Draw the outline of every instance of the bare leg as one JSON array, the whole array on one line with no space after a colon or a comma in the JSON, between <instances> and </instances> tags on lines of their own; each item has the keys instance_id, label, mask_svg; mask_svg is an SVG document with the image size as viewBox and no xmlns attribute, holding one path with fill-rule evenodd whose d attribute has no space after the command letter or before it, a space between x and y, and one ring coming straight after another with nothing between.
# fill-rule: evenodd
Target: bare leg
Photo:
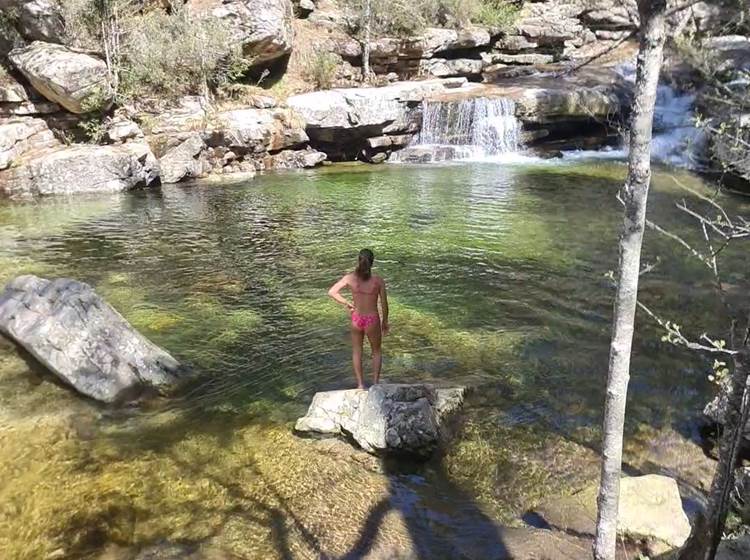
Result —
<instances>
[{"instance_id":1,"label":"bare leg","mask_svg":"<svg viewBox=\"0 0 750 560\"><path fill-rule=\"evenodd\" d=\"M351 331L352 347L352 359L355 376L357 381L358 389L364 389L363 373L362 368L362 355L363 349L364 333L356 328L352 327Z\"/></svg>"},{"instance_id":2,"label":"bare leg","mask_svg":"<svg viewBox=\"0 0 750 560\"><path fill-rule=\"evenodd\" d=\"M372 354L372 361L373 383L378 384L379 382L382 364L382 353L381 349L382 335L380 322L377 323L369 327L366 332L368 338L371 346Z\"/></svg>"}]
</instances>

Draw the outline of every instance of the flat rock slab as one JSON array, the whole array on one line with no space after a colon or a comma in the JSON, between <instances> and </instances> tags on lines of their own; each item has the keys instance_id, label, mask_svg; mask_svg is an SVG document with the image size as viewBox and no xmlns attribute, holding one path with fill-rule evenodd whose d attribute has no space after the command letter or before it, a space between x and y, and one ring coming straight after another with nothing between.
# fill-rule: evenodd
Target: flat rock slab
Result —
<instances>
[{"instance_id":1,"label":"flat rock slab","mask_svg":"<svg viewBox=\"0 0 750 560\"><path fill-rule=\"evenodd\" d=\"M160 391L175 385L183 375L184 369L172 356L152 343L139 333L115 310L84 283L65 278L50 280L29 275L18 277L11 281L0 295L0 332L16 342L59 378L82 394L105 403L121 402L138 398L147 388Z\"/></svg>"},{"instance_id":2,"label":"flat rock slab","mask_svg":"<svg viewBox=\"0 0 750 560\"><path fill-rule=\"evenodd\" d=\"M15 159L14 165L0 173L0 194L15 198L28 198L36 196L67 195L87 192L98 193L119 192L154 184L159 174L158 162L145 142L131 142L121 145L96 146L92 145L73 145L54 148L37 152L33 151Z\"/></svg>"},{"instance_id":3,"label":"flat rock slab","mask_svg":"<svg viewBox=\"0 0 750 560\"><path fill-rule=\"evenodd\" d=\"M405 454L426 457L439 445L442 421L462 406L465 392L465 388L437 389L427 384L382 384L373 386L368 390L345 390L320 392L315 395L306 415L298 420L295 426L295 432L350 436L364 450L374 454Z\"/></svg>"},{"instance_id":4,"label":"flat rock slab","mask_svg":"<svg viewBox=\"0 0 750 560\"><path fill-rule=\"evenodd\" d=\"M683 510L679 490L675 480L662 475L648 475L636 477L625 477L621 479L618 521L618 533L633 538L645 538L654 542L653 551L659 553L682 546L689 535L691 530L688 518ZM547 500L534 509L534 512L553 528L579 535L594 536L596 526L596 500L598 488L595 484L571 496Z\"/></svg>"}]
</instances>

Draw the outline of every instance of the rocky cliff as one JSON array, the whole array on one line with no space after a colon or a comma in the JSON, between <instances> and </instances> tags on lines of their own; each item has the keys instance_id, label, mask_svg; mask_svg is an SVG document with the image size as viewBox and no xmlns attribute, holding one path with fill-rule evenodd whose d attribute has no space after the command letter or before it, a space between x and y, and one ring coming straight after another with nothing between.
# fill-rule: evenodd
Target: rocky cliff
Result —
<instances>
[{"instance_id":1,"label":"rocky cliff","mask_svg":"<svg viewBox=\"0 0 750 560\"><path fill-rule=\"evenodd\" d=\"M226 48L229 67L222 67L220 54L214 74L194 83L192 95L178 94L165 74L149 95L126 95L106 36L84 48L72 34L71 11L50 0L0 0L6 14L0 25L0 192L16 196L92 190L115 190L228 173L252 174L266 169L308 167L330 160L383 161L394 151L406 146L420 129L423 100L505 96L514 100L527 142L564 144L572 137L593 137L605 142L620 128L628 100L627 86L612 69L613 62L633 56L632 35L639 22L633 2L566 0L528 1L502 26L467 24L457 27L426 26L404 37L377 33L369 43L371 68L370 87L362 87L362 40L353 26L351 14L333 0L189 0L180 14L181 20L211 22L209 27L189 28L199 34L213 30L220 34L205 36L212 48ZM720 15L703 2L670 18L673 32L703 26ZM589 71L568 73L578 64L600 54ZM729 152L718 140L713 146L718 155ZM52 185L63 168L69 171L59 185ZM188 67L173 72L196 72ZM163 9L154 4L148 13Z\"/></svg>"}]
</instances>

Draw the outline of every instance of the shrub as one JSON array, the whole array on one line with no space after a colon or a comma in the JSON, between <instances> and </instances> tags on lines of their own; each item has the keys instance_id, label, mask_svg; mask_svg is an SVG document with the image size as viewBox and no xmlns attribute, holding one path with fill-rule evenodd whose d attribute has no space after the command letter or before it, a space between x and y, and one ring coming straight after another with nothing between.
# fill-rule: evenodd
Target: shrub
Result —
<instances>
[{"instance_id":1,"label":"shrub","mask_svg":"<svg viewBox=\"0 0 750 560\"><path fill-rule=\"evenodd\" d=\"M180 1L171 3L169 12L160 5L131 0L67 0L62 3L68 41L74 46L103 51L107 56L117 97L126 99L153 95L172 97L188 94L203 94L235 78L247 69L247 65L226 24L217 18L192 16Z\"/></svg>"},{"instance_id":2,"label":"shrub","mask_svg":"<svg viewBox=\"0 0 750 560\"><path fill-rule=\"evenodd\" d=\"M506 0L479 0L474 2L475 6L470 17L472 22L500 29L506 29L512 25L516 20L520 10L520 5Z\"/></svg>"},{"instance_id":3,"label":"shrub","mask_svg":"<svg viewBox=\"0 0 750 560\"><path fill-rule=\"evenodd\" d=\"M406 37L419 33L426 27L435 26L464 27L471 24L480 24L502 29L506 28L515 21L522 4L519 0L370 0L372 13L371 22L373 36L387 36ZM366 0L343 0L352 29L358 33L364 26L363 15Z\"/></svg>"},{"instance_id":4,"label":"shrub","mask_svg":"<svg viewBox=\"0 0 750 560\"><path fill-rule=\"evenodd\" d=\"M314 83L317 88L322 89L328 89L332 87L336 76L336 70L342 59L337 55L333 53L322 51L317 51L308 62L305 78Z\"/></svg>"},{"instance_id":5,"label":"shrub","mask_svg":"<svg viewBox=\"0 0 750 560\"><path fill-rule=\"evenodd\" d=\"M124 22L122 50L121 89L130 97L146 94L175 95L202 93L227 81L241 71L241 56L238 48L233 45L230 32L222 21L212 18L192 18L182 9L177 9L170 13L152 11Z\"/></svg>"},{"instance_id":6,"label":"shrub","mask_svg":"<svg viewBox=\"0 0 750 560\"><path fill-rule=\"evenodd\" d=\"M107 129L106 125L99 119L95 117L89 117L80 121L77 126L83 133L89 143L96 144L100 144L106 135Z\"/></svg>"}]
</instances>

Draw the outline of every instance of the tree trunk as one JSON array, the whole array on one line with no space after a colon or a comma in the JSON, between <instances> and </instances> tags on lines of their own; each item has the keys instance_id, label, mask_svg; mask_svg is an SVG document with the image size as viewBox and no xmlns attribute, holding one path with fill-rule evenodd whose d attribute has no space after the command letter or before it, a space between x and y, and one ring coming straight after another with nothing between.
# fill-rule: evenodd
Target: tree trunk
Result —
<instances>
[{"instance_id":1,"label":"tree trunk","mask_svg":"<svg viewBox=\"0 0 750 560\"><path fill-rule=\"evenodd\" d=\"M602 464L598 503L597 525L594 553L596 560L615 560L616 536L622 454L623 433L630 362L640 267L640 259L651 170L650 165L650 149L654 109L665 35L664 31L666 0L638 0L641 24L640 41L630 134L628 175L619 195L624 206L624 221L619 243L618 281L615 301L603 427Z\"/></svg>"},{"instance_id":2,"label":"tree trunk","mask_svg":"<svg viewBox=\"0 0 750 560\"><path fill-rule=\"evenodd\" d=\"M730 503L730 497L734 484L734 476L739 451L743 441L743 433L750 411L750 388L748 384L750 372L750 350L746 346L734 358L731 395L727 404L722 435L720 440L719 459L710 490L707 510L705 516L701 516L693 528L691 535L679 555L679 560L713 560L722 536Z\"/></svg>"},{"instance_id":3,"label":"tree trunk","mask_svg":"<svg viewBox=\"0 0 750 560\"><path fill-rule=\"evenodd\" d=\"M364 22L364 28L362 52L363 81L367 82L369 80L371 72L370 67L370 45L371 37L372 15L372 0L364 0L364 14L363 18Z\"/></svg>"}]
</instances>

